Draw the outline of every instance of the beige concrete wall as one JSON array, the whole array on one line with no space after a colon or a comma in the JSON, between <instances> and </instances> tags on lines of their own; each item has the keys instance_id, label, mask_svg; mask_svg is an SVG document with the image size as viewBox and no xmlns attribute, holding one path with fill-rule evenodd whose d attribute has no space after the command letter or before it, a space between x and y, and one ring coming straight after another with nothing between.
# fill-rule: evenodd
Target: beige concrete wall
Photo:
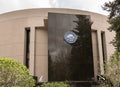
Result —
<instances>
[{"instance_id":1,"label":"beige concrete wall","mask_svg":"<svg viewBox=\"0 0 120 87\"><path fill-rule=\"evenodd\" d=\"M23 28L24 24L24 19L20 19L18 22L18 20L6 21L0 22L0 56L5 57L11 57L18 60L23 63L24 49L24 32Z\"/></svg>"},{"instance_id":2,"label":"beige concrete wall","mask_svg":"<svg viewBox=\"0 0 120 87\"><path fill-rule=\"evenodd\" d=\"M97 76L99 72L100 68L100 61L99 56L98 43L97 31L92 31L92 42L93 54L94 68L94 74L95 80L97 80Z\"/></svg>"},{"instance_id":3,"label":"beige concrete wall","mask_svg":"<svg viewBox=\"0 0 120 87\"><path fill-rule=\"evenodd\" d=\"M35 29L36 33L36 38L35 36L36 40L35 38L36 42L35 40L35 76L38 76L39 79L42 78L42 81L47 81L48 77L48 36L47 29L43 27L39 27Z\"/></svg>"},{"instance_id":4,"label":"beige concrete wall","mask_svg":"<svg viewBox=\"0 0 120 87\"><path fill-rule=\"evenodd\" d=\"M110 43L110 41L112 41L114 34L113 32L110 32L106 29L110 26L109 25L106 21L107 21L107 17L106 16L90 12L78 10L66 9L59 9L53 8L55 9L50 8L48 9L33 9L17 11L6 13L4 14L0 14L0 56L11 57L23 63L24 63L25 57L25 29L26 27L30 27L31 34L30 35L30 68L29 68L32 75L36 75L39 77L43 76L43 81L47 81L48 77L47 72L48 74L48 69L47 71L48 65L47 66L48 62L48 48L47 43L48 45L47 38L47 25L45 25L44 19L47 19L48 17L48 12L60 13L73 14L79 14L90 15L91 17L91 21L93 22L92 26L92 30L96 30L97 34L96 33L92 33L93 37L92 42L93 40L93 47L94 59L95 75L97 75L97 69L96 65L97 65L95 61L98 59L99 59L100 65L100 69L103 70L103 66L102 68L103 62L103 58L101 40L101 31L104 31L106 36L106 54L109 59L110 55L114 52L114 48ZM37 29L35 29L35 27L40 27ZM98 54L96 53L97 51L98 53ZM103 71L102 73L104 73Z\"/></svg>"}]
</instances>

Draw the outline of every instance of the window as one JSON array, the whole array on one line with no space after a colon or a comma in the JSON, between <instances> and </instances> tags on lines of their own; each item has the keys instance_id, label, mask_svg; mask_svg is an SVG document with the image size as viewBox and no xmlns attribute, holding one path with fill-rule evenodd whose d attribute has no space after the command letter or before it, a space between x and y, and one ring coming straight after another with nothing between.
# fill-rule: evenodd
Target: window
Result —
<instances>
[{"instance_id":1,"label":"window","mask_svg":"<svg viewBox=\"0 0 120 87\"><path fill-rule=\"evenodd\" d=\"M25 45L25 50L26 48L25 53L25 64L28 69L29 67L29 62L30 50L30 28L26 28L25 31L26 34L25 37L26 35L25 40L26 38Z\"/></svg>"},{"instance_id":2,"label":"window","mask_svg":"<svg viewBox=\"0 0 120 87\"><path fill-rule=\"evenodd\" d=\"M105 32L102 31L101 34L101 40L102 48L103 60L103 64L105 64L106 60L106 46L105 42L106 44L105 37ZM105 71L105 66L104 69Z\"/></svg>"}]
</instances>

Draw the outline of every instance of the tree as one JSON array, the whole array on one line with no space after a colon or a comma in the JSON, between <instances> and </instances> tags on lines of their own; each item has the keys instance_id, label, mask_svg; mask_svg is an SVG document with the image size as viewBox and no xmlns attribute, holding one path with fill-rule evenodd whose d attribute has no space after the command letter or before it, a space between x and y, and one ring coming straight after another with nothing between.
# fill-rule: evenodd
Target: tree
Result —
<instances>
[{"instance_id":1,"label":"tree","mask_svg":"<svg viewBox=\"0 0 120 87\"><path fill-rule=\"evenodd\" d=\"M77 41L73 44L71 44L72 47L71 52L71 56L69 60L69 65L71 72L72 70L71 74L71 78L73 78L70 80L79 80L77 81L82 80L80 81L84 80L82 81L88 80L92 80L90 79L94 76L93 73L93 64L92 60L93 62L92 48L91 33L91 27L92 23L89 16L83 15L76 15L76 20L73 20L73 23L76 25L72 31L78 36L78 37Z\"/></svg>"},{"instance_id":2,"label":"tree","mask_svg":"<svg viewBox=\"0 0 120 87\"><path fill-rule=\"evenodd\" d=\"M110 31L114 31L116 33L115 37L112 42L112 44L116 47L116 51L115 52L112 56L107 62L106 60L105 67L105 71L106 71L104 75L99 76L100 78L101 80L102 78L102 82L99 87L120 87L120 59L119 61L120 53L120 0L116 0L112 1L110 3L110 1L105 3L103 9L109 12L110 14L109 13L109 18L108 22L110 23L110 27L107 29Z\"/></svg>"},{"instance_id":3,"label":"tree","mask_svg":"<svg viewBox=\"0 0 120 87\"><path fill-rule=\"evenodd\" d=\"M120 55L120 53L116 53L116 52L111 56L110 60L107 61L105 65L106 73L103 75L99 75L99 79L100 85L97 87L120 87L120 61L118 61L117 56Z\"/></svg>"},{"instance_id":4,"label":"tree","mask_svg":"<svg viewBox=\"0 0 120 87\"><path fill-rule=\"evenodd\" d=\"M109 30L112 31L113 31L117 34L116 35L113 41L112 42L114 46L115 46L117 51L120 52L120 0L115 0L111 2L106 2L103 7L103 9L109 12L110 13L109 16L109 21L108 21L110 24Z\"/></svg>"},{"instance_id":5,"label":"tree","mask_svg":"<svg viewBox=\"0 0 120 87\"><path fill-rule=\"evenodd\" d=\"M4 57L0 58L0 87L33 87L35 82L34 81L33 77L29 74L29 70L26 68L27 67L18 62L9 58L2 58Z\"/></svg>"},{"instance_id":6,"label":"tree","mask_svg":"<svg viewBox=\"0 0 120 87\"><path fill-rule=\"evenodd\" d=\"M103 9L109 12L110 13L109 17L110 19L116 17L116 16L120 16L120 0L113 0L115 1L110 2L112 1L107 2L104 4Z\"/></svg>"}]
</instances>

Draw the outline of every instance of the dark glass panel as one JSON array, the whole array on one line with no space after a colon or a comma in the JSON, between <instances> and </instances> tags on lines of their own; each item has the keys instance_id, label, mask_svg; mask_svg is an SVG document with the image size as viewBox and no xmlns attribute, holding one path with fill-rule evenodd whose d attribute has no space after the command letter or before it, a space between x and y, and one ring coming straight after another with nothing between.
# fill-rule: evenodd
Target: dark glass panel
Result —
<instances>
[{"instance_id":1,"label":"dark glass panel","mask_svg":"<svg viewBox=\"0 0 120 87\"><path fill-rule=\"evenodd\" d=\"M26 54L25 58L26 56L25 60L25 64L28 69L29 67L29 61L30 49L30 28L27 28L25 29L26 33Z\"/></svg>"},{"instance_id":2,"label":"dark glass panel","mask_svg":"<svg viewBox=\"0 0 120 87\"><path fill-rule=\"evenodd\" d=\"M49 81L86 81L90 81L92 80L94 75L93 68L93 60L92 49L91 32L91 25L90 16L82 15L64 14L53 13L49 13L48 18L48 48L49 60L48 58L49 66L48 72L49 76ZM78 37L76 42L72 44L69 44L64 41L64 36L66 32L68 32L69 31L74 32L77 36Z\"/></svg>"}]
</instances>

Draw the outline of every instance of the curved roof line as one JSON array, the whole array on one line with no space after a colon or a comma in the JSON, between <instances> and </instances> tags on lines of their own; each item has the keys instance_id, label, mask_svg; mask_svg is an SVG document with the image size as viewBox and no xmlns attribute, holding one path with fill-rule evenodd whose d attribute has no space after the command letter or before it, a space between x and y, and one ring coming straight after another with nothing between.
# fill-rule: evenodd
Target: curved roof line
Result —
<instances>
[{"instance_id":1,"label":"curved roof line","mask_svg":"<svg viewBox=\"0 0 120 87\"><path fill-rule=\"evenodd\" d=\"M16 10L4 13L0 14L1 15L5 15L6 14L20 12L24 11L37 10L57 10L57 9L62 11L63 10L67 10L80 11L88 13L91 13L103 16L107 16L106 17L108 16L102 14L89 11L76 9L73 9L69 8L71 9L67 8L32 8L28 9L24 9Z\"/></svg>"}]
</instances>

